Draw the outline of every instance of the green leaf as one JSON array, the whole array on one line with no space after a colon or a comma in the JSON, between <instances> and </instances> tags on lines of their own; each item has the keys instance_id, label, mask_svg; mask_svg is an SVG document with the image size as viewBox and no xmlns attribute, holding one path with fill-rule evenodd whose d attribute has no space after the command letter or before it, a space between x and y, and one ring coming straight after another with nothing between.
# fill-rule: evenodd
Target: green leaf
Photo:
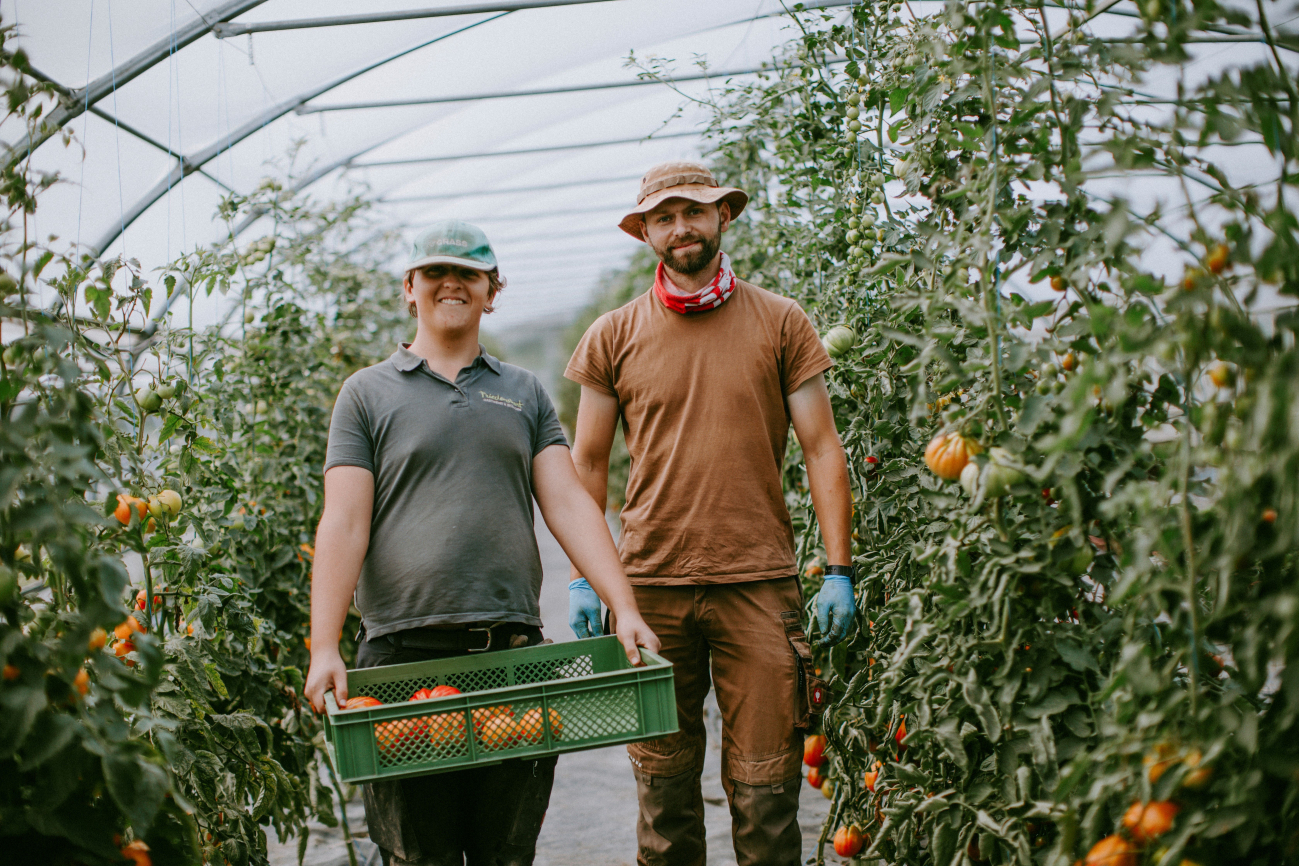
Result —
<instances>
[{"instance_id":1,"label":"green leaf","mask_svg":"<svg viewBox=\"0 0 1299 866\"><path fill-rule=\"evenodd\" d=\"M108 790L114 801L127 817L135 833L140 836L147 834L169 788L168 776L162 767L133 754L114 751L102 757L103 771Z\"/></svg>"},{"instance_id":2,"label":"green leaf","mask_svg":"<svg viewBox=\"0 0 1299 866\"><path fill-rule=\"evenodd\" d=\"M229 694L226 686L215 664L210 662L204 664L204 670L211 685L216 692L223 698L228 698Z\"/></svg>"}]
</instances>

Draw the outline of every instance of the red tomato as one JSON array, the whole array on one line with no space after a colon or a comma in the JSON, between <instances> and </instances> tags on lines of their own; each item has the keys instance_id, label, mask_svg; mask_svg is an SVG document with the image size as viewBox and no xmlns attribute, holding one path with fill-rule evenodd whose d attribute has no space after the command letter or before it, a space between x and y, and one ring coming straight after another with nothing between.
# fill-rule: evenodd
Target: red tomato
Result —
<instances>
[{"instance_id":1,"label":"red tomato","mask_svg":"<svg viewBox=\"0 0 1299 866\"><path fill-rule=\"evenodd\" d=\"M826 780L819 770L820 769L814 767L809 770L806 778L809 785L815 788L820 789Z\"/></svg>"},{"instance_id":2,"label":"red tomato","mask_svg":"<svg viewBox=\"0 0 1299 866\"><path fill-rule=\"evenodd\" d=\"M900 749L905 749L903 742L907 735L905 720L903 719L900 723L899 727L895 735L894 739Z\"/></svg>"},{"instance_id":3,"label":"red tomato","mask_svg":"<svg viewBox=\"0 0 1299 866\"><path fill-rule=\"evenodd\" d=\"M362 708L382 706L382 702L375 698L368 696L356 696L348 699L342 709L349 710Z\"/></svg>"},{"instance_id":4,"label":"red tomato","mask_svg":"<svg viewBox=\"0 0 1299 866\"><path fill-rule=\"evenodd\" d=\"M431 691L434 697L441 697L461 694L460 690L450 685L440 685L433 688Z\"/></svg>"},{"instance_id":5,"label":"red tomato","mask_svg":"<svg viewBox=\"0 0 1299 866\"><path fill-rule=\"evenodd\" d=\"M818 733L805 738L803 761L808 767L814 768L822 766L825 762L824 750L826 743L826 738Z\"/></svg>"},{"instance_id":6,"label":"red tomato","mask_svg":"<svg viewBox=\"0 0 1299 866\"><path fill-rule=\"evenodd\" d=\"M842 857L854 857L864 848L865 839L859 828L853 825L838 828L833 838L833 846L836 853Z\"/></svg>"}]
</instances>

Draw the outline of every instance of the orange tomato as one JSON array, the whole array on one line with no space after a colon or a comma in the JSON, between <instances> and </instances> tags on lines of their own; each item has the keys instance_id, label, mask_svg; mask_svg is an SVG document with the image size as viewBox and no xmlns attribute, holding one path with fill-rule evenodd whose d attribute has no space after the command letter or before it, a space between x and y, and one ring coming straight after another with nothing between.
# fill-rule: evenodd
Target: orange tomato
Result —
<instances>
[{"instance_id":1,"label":"orange tomato","mask_svg":"<svg viewBox=\"0 0 1299 866\"><path fill-rule=\"evenodd\" d=\"M907 731L904 717L900 722L899 726L894 738L896 743L900 749L905 749L903 742L907 735Z\"/></svg>"},{"instance_id":2,"label":"orange tomato","mask_svg":"<svg viewBox=\"0 0 1299 866\"><path fill-rule=\"evenodd\" d=\"M90 689L90 678L88 672L83 668L78 671L74 678L74 687L81 696L87 695Z\"/></svg>"},{"instance_id":3,"label":"orange tomato","mask_svg":"<svg viewBox=\"0 0 1299 866\"><path fill-rule=\"evenodd\" d=\"M1278 514L1276 510L1272 508L1265 508L1261 514L1261 518L1265 523L1272 524L1276 521Z\"/></svg>"},{"instance_id":4,"label":"orange tomato","mask_svg":"<svg viewBox=\"0 0 1299 866\"><path fill-rule=\"evenodd\" d=\"M96 627L91 633L88 642L88 650L95 651L102 649L105 645L107 641L107 633L102 627Z\"/></svg>"},{"instance_id":5,"label":"orange tomato","mask_svg":"<svg viewBox=\"0 0 1299 866\"><path fill-rule=\"evenodd\" d=\"M518 724L519 738L521 742L536 744L544 742L544 736L545 724L541 708L533 708L524 713ZM552 708L548 712L552 739L557 740L561 738L563 729L561 716L558 711Z\"/></svg>"},{"instance_id":6,"label":"orange tomato","mask_svg":"<svg viewBox=\"0 0 1299 866\"><path fill-rule=\"evenodd\" d=\"M491 751L510 747L519 739L520 733L519 726L512 715L501 714L490 717L478 732L478 738L484 749Z\"/></svg>"},{"instance_id":7,"label":"orange tomato","mask_svg":"<svg viewBox=\"0 0 1299 866\"><path fill-rule=\"evenodd\" d=\"M389 757L400 757L403 752L428 738L428 718L418 718L416 719L400 719L376 723L374 727L375 739L380 751Z\"/></svg>"},{"instance_id":8,"label":"orange tomato","mask_svg":"<svg viewBox=\"0 0 1299 866\"><path fill-rule=\"evenodd\" d=\"M1194 790L1198 790L1206 786L1213 774L1213 767L1201 766L1202 754L1199 749L1192 749L1183 760L1183 764L1189 768L1181 782L1182 787Z\"/></svg>"},{"instance_id":9,"label":"orange tomato","mask_svg":"<svg viewBox=\"0 0 1299 866\"><path fill-rule=\"evenodd\" d=\"M142 840L136 840L129 843L122 848L121 852L124 858L131 861L136 866L152 866L149 846Z\"/></svg>"},{"instance_id":10,"label":"orange tomato","mask_svg":"<svg viewBox=\"0 0 1299 866\"><path fill-rule=\"evenodd\" d=\"M1068 287L1066 280L1061 276L1057 275L1050 278L1050 285L1053 290L1059 292L1065 292Z\"/></svg>"},{"instance_id":11,"label":"orange tomato","mask_svg":"<svg viewBox=\"0 0 1299 866\"><path fill-rule=\"evenodd\" d=\"M881 762L875 761L870 770L866 771L864 778L865 787L870 791L874 793L880 770L882 766Z\"/></svg>"},{"instance_id":12,"label":"orange tomato","mask_svg":"<svg viewBox=\"0 0 1299 866\"><path fill-rule=\"evenodd\" d=\"M119 640L128 640L132 634L145 631L141 623L133 616L129 616L125 620L114 629L114 635Z\"/></svg>"},{"instance_id":13,"label":"orange tomato","mask_svg":"<svg viewBox=\"0 0 1299 866\"><path fill-rule=\"evenodd\" d=\"M814 768L822 766L826 759L824 754L826 739L823 735L815 734L805 738L803 757L803 762L809 767Z\"/></svg>"},{"instance_id":14,"label":"orange tomato","mask_svg":"<svg viewBox=\"0 0 1299 866\"><path fill-rule=\"evenodd\" d=\"M842 857L854 857L864 848L866 840L861 831L855 824L838 828L833 838L833 846L836 853Z\"/></svg>"},{"instance_id":15,"label":"orange tomato","mask_svg":"<svg viewBox=\"0 0 1299 866\"><path fill-rule=\"evenodd\" d=\"M12 664L5 664L3 670L2 676L5 681L12 681L18 679L21 674L21 669Z\"/></svg>"},{"instance_id":16,"label":"orange tomato","mask_svg":"<svg viewBox=\"0 0 1299 866\"><path fill-rule=\"evenodd\" d=\"M1118 835L1111 835L1102 839L1093 846L1083 860L1083 866L1138 866L1138 852L1132 844Z\"/></svg>"},{"instance_id":17,"label":"orange tomato","mask_svg":"<svg viewBox=\"0 0 1299 866\"><path fill-rule=\"evenodd\" d=\"M463 743L466 735L464 717L461 711L434 715L426 718L429 740L437 747L442 748Z\"/></svg>"},{"instance_id":18,"label":"orange tomato","mask_svg":"<svg viewBox=\"0 0 1299 866\"><path fill-rule=\"evenodd\" d=\"M972 456L978 454L982 449L977 443L954 432L936 435L927 446L924 456L925 463L937 476L946 480L954 480L958 478Z\"/></svg>"},{"instance_id":19,"label":"orange tomato","mask_svg":"<svg viewBox=\"0 0 1299 866\"><path fill-rule=\"evenodd\" d=\"M473 710L471 714L475 733L480 734L487 724L497 717L502 716L513 718L513 712L507 704L488 707L483 707Z\"/></svg>"},{"instance_id":20,"label":"orange tomato","mask_svg":"<svg viewBox=\"0 0 1299 866\"><path fill-rule=\"evenodd\" d=\"M1171 745L1164 742L1155 747L1154 752L1147 754L1143 759L1143 765L1147 768L1149 781L1153 785L1162 777L1163 773L1177 762L1172 756L1176 749Z\"/></svg>"},{"instance_id":21,"label":"orange tomato","mask_svg":"<svg viewBox=\"0 0 1299 866\"><path fill-rule=\"evenodd\" d=\"M824 575L824 568L818 564L811 564L805 570L805 576L811 577Z\"/></svg>"},{"instance_id":22,"label":"orange tomato","mask_svg":"<svg viewBox=\"0 0 1299 866\"><path fill-rule=\"evenodd\" d=\"M1225 388L1230 386L1234 383L1235 377L1233 370L1226 362L1218 361L1209 367L1208 372L1209 378L1216 387L1221 388Z\"/></svg>"},{"instance_id":23,"label":"orange tomato","mask_svg":"<svg viewBox=\"0 0 1299 866\"><path fill-rule=\"evenodd\" d=\"M1175 817L1180 810L1178 805L1169 801L1157 801L1146 804L1137 801L1132 804L1123 817L1121 823L1133 840L1139 844L1149 843L1170 830Z\"/></svg>"},{"instance_id":24,"label":"orange tomato","mask_svg":"<svg viewBox=\"0 0 1299 866\"><path fill-rule=\"evenodd\" d=\"M356 696L348 699L341 709L349 710L362 708L383 706L382 702L375 698L368 696Z\"/></svg>"},{"instance_id":25,"label":"orange tomato","mask_svg":"<svg viewBox=\"0 0 1299 866\"><path fill-rule=\"evenodd\" d=\"M128 525L131 520L131 508L135 506L140 520L144 520L148 507L146 500L124 494L117 494L117 500L118 504L113 513L122 525Z\"/></svg>"},{"instance_id":26,"label":"orange tomato","mask_svg":"<svg viewBox=\"0 0 1299 866\"><path fill-rule=\"evenodd\" d=\"M115 654L118 658L122 658L135 650L134 644L129 640L119 640L114 646L114 650Z\"/></svg>"},{"instance_id":27,"label":"orange tomato","mask_svg":"<svg viewBox=\"0 0 1299 866\"><path fill-rule=\"evenodd\" d=\"M1229 248L1225 245L1219 244L1208 255L1205 262L1209 270L1215 274L1221 273L1227 266L1229 258Z\"/></svg>"}]
</instances>

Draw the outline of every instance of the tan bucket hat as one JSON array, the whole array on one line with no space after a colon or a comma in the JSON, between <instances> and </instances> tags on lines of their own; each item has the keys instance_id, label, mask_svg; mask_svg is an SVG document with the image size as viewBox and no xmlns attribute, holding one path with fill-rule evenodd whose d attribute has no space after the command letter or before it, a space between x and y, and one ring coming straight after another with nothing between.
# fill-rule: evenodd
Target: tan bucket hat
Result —
<instances>
[{"instance_id":1,"label":"tan bucket hat","mask_svg":"<svg viewBox=\"0 0 1299 866\"><path fill-rule=\"evenodd\" d=\"M654 166L642 178L636 207L620 221L619 228L636 239L643 241L643 215L669 198L683 198L703 203L712 203L724 200L729 203L732 219L739 216L747 204L749 195L739 189L719 186L709 169L701 163L689 161L671 161Z\"/></svg>"}]
</instances>

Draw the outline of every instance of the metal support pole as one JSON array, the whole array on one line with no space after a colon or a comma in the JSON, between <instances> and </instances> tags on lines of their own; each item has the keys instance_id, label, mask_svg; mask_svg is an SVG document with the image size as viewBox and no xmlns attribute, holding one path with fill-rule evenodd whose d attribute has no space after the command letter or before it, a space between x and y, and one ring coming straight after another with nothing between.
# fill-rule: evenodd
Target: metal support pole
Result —
<instances>
[{"instance_id":1,"label":"metal support pole","mask_svg":"<svg viewBox=\"0 0 1299 866\"><path fill-rule=\"evenodd\" d=\"M483 14L585 4L601 2L613 2L613 0L518 0L518 2L502 2L474 4L428 9L405 10L389 12L248 23L223 23L213 28L214 34L220 38L263 32L278 31L374 23L381 23L476 14Z\"/></svg>"}]
</instances>

